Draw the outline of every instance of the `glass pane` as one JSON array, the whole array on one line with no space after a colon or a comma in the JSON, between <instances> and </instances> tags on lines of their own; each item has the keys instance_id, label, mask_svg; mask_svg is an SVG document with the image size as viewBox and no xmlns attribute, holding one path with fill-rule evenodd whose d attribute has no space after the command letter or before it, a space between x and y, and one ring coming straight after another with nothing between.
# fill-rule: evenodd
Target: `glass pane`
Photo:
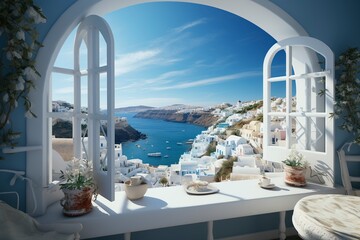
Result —
<instances>
[{"instance_id":1,"label":"glass pane","mask_svg":"<svg viewBox=\"0 0 360 240\"><path fill-rule=\"evenodd\" d=\"M297 96L296 85L296 81L294 80L292 80L292 88L291 95L292 93L291 102L291 112L295 112L299 111L297 109Z\"/></svg>"},{"instance_id":2,"label":"glass pane","mask_svg":"<svg viewBox=\"0 0 360 240\"><path fill-rule=\"evenodd\" d=\"M88 51L86 45L83 40L80 46L79 52L79 56L80 64L79 62L81 72L83 70L87 70L88 68L88 58L87 60L88 55Z\"/></svg>"},{"instance_id":3,"label":"glass pane","mask_svg":"<svg viewBox=\"0 0 360 240\"><path fill-rule=\"evenodd\" d=\"M81 79L81 108L83 113L87 113L88 103L88 77L86 76L82 76Z\"/></svg>"},{"instance_id":4,"label":"glass pane","mask_svg":"<svg viewBox=\"0 0 360 240\"><path fill-rule=\"evenodd\" d=\"M297 150L308 150L320 152L325 152L325 137L324 133L325 125L325 118L319 117L293 117L293 135L291 140L291 145L295 145Z\"/></svg>"},{"instance_id":5,"label":"glass pane","mask_svg":"<svg viewBox=\"0 0 360 240\"><path fill-rule=\"evenodd\" d=\"M52 77L50 89L51 89L51 100L53 105L52 110L54 112L67 112L73 109L74 99L73 94L74 96L74 80L72 75L63 74L59 73L52 73Z\"/></svg>"},{"instance_id":6,"label":"glass pane","mask_svg":"<svg viewBox=\"0 0 360 240\"><path fill-rule=\"evenodd\" d=\"M74 42L75 38L75 33L76 35L77 28L73 30L69 36L65 41L60 51L59 52L54 64L54 66L60 67L62 68L73 69L74 64L73 49Z\"/></svg>"},{"instance_id":7,"label":"glass pane","mask_svg":"<svg viewBox=\"0 0 360 240\"><path fill-rule=\"evenodd\" d=\"M271 77L287 76L286 75L286 55L284 50L280 50L274 57L271 67Z\"/></svg>"},{"instance_id":8,"label":"glass pane","mask_svg":"<svg viewBox=\"0 0 360 240\"><path fill-rule=\"evenodd\" d=\"M285 99L286 93L286 85L285 81L280 81L282 82L274 82L270 83L270 87L271 89L270 93L271 99L271 112L286 112L286 103Z\"/></svg>"},{"instance_id":9,"label":"glass pane","mask_svg":"<svg viewBox=\"0 0 360 240\"><path fill-rule=\"evenodd\" d=\"M325 94L328 94L325 88L325 77L315 77L311 78L305 78L293 80L293 85L295 81L296 87L296 92L293 91L294 96L296 96L296 109L292 109L297 112L325 112Z\"/></svg>"},{"instance_id":10,"label":"glass pane","mask_svg":"<svg viewBox=\"0 0 360 240\"><path fill-rule=\"evenodd\" d=\"M100 66L106 66L107 64L107 45L102 34L100 32L99 37L99 52Z\"/></svg>"},{"instance_id":11,"label":"glass pane","mask_svg":"<svg viewBox=\"0 0 360 240\"><path fill-rule=\"evenodd\" d=\"M286 146L286 130L287 126L285 117L271 117L270 130L270 146Z\"/></svg>"},{"instance_id":12,"label":"glass pane","mask_svg":"<svg viewBox=\"0 0 360 240\"><path fill-rule=\"evenodd\" d=\"M107 101L108 101L107 97L108 97L107 93L108 89L107 84L107 73L101 73L100 76L100 95L99 93L100 99L100 111L102 110L106 110L107 108Z\"/></svg>"},{"instance_id":13,"label":"glass pane","mask_svg":"<svg viewBox=\"0 0 360 240\"><path fill-rule=\"evenodd\" d=\"M72 122L71 118L63 118L50 118L50 121L52 121L52 132L51 145L52 153L51 151L52 165L52 170L53 180L58 180L61 174L60 170L66 170L67 162L71 160L74 156L74 152L72 134Z\"/></svg>"}]
</instances>

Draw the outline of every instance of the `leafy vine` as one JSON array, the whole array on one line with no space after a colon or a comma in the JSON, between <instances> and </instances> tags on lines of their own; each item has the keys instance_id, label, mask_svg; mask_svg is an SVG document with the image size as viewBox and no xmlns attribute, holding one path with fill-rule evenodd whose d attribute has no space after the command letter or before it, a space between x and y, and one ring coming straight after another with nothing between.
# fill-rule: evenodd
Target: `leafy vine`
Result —
<instances>
[{"instance_id":1,"label":"leafy vine","mask_svg":"<svg viewBox=\"0 0 360 240\"><path fill-rule=\"evenodd\" d=\"M335 112L331 115L337 118L341 118L342 122L339 127L344 130L354 135L354 139L353 142L360 144L360 82L359 78L360 68L360 51L356 48L350 48L342 54L339 57L337 64L338 70L340 71L340 75L335 88L335 97L336 101L334 107Z\"/></svg>"},{"instance_id":2,"label":"leafy vine","mask_svg":"<svg viewBox=\"0 0 360 240\"><path fill-rule=\"evenodd\" d=\"M35 87L35 82L40 76L35 67L34 56L38 49L42 46L38 39L39 34L36 28L37 24L46 23L46 18L39 7L35 5L33 0L2 0L0 3L0 31L1 43L4 47L1 50L0 63L0 146L14 146L17 144L16 139L19 138L21 133L14 131L11 119L11 114L18 108L19 102L24 104L25 112L25 118L36 117L31 108L31 103L28 96L31 89Z\"/></svg>"}]
</instances>

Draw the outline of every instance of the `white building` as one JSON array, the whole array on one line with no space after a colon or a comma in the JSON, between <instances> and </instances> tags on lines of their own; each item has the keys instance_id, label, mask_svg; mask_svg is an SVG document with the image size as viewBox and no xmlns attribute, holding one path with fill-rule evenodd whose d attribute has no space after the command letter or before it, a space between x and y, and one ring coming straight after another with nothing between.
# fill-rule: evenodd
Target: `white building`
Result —
<instances>
[{"instance_id":1,"label":"white building","mask_svg":"<svg viewBox=\"0 0 360 240\"><path fill-rule=\"evenodd\" d=\"M235 151L238 145L247 143L247 141L245 138L233 135L230 135L226 140L220 141L219 141L216 147L215 157L223 156L226 158L233 155L233 151Z\"/></svg>"},{"instance_id":2,"label":"white building","mask_svg":"<svg viewBox=\"0 0 360 240\"><path fill-rule=\"evenodd\" d=\"M235 150L235 154L236 156L253 155L254 153L254 151L251 145L247 144L241 144L237 146Z\"/></svg>"}]
</instances>

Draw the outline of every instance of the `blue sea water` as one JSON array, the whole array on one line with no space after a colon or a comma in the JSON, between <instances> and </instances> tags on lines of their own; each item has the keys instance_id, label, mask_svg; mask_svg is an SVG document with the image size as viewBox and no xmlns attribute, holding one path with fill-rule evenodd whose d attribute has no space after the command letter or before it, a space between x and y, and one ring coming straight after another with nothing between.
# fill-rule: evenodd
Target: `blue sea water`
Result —
<instances>
[{"instance_id":1,"label":"blue sea water","mask_svg":"<svg viewBox=\"0 0 360 240\"><path fill-rule=\"evenodd\" d=\"M178 163L180 155L190 150L191 145L185 143L188 139L193 139L205 129L204 127L185 123L179 123L153 119L134 118L135 113L118 113L115 115L122 117L126 117L130 125L137 130L147 135L147 139L140 140L133 142L128 142L122 143L123 149L123 154L127 156L129 159L138 158L144 161L142 163L148 163L153 166L164 165L170 166L170 164ZM161 152L161 157L150 157L146 154L154 152Z\"/></svg>"}]
</instances>

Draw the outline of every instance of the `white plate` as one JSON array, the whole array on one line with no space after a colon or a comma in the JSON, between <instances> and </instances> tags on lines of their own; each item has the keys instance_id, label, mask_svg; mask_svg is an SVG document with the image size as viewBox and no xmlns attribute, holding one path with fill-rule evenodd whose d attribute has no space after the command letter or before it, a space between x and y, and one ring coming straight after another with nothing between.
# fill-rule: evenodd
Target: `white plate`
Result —
<instances>
[{"instance_id":1,"label":"white plate","mask_svg":"<svg viewBox=\"0 0 360 240\"><path fill-rule=\"evenodd\" d=\"M195 187L194 189L194 186L186 186L184 187L185 191L189 194L196 195L203 195L215 193L219 192L219 189L211 185L208 185L206 189L204 189L201 191L197 191Z\"/></svg>"},{"instance_id":2,"label":"white plate","mask_svg":"<svg viewBox=\"0 0 360 240\"><path fill-rule=\"evenodd\" d=\"M275 187L275 184L263 185L260 183L258 183L259 186L266 189L271 189Z\"/></svg>"}]
</instances>

